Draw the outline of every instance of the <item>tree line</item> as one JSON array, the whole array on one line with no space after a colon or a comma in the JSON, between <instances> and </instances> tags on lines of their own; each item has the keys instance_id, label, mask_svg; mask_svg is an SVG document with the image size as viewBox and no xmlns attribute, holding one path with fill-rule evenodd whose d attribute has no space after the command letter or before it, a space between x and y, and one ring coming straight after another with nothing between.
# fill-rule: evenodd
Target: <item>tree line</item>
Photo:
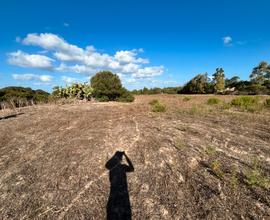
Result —
<instances>
[{"instance_id":1,"label":"tree line","mask_svg":"<svg viewBox=\"0 0 270 220\"><path fill-rule=\"evenodd\" d=\"M73 98L89 100L93 98L98 101L111 101L132 102L134 99L134 94L159 94L163 93L170 94L229 94L254 95L263 94L270 95L270 65L266 62L262 62L253 69L248 80L240 80L239 76L234 76L231 78L226 78L224 69L218 67L210 79L207 73L197 75L188 82L183 87L151 88L146 88L130 91L123 87L120 79L117 74L114 74L108 71L101 71L91 78L90 83L76 83L62 87L54 87L52 94L50 94L42 90L32 90L31 88L17 87L8 87L0 89L0 109L6 108L7 106L18 107L30 105L42 102L46 102L60 98Z\"/></svg>"},{"instance_id":2,"label":"tree line","mask_svg":"<svg viewBox=\"0 0 270 220\"><path fill-rule=\"evenodd\" d=\"M230 78L225 78L225 71L221 68L217 68L211 78L208 75L208 73L199 74L194 77L183 86L181 87L157 88L153 88L149 89L145 87L145 88L137 90L132 91L133 94L158 94L162 93L173 94L236 94L251 95L266 94L270 95L270 66L267 62L263 61L253 68L248 80L241 80L238 76L234 76Z\"/></svg>"},{"instance_id":3,"label":"tree line","mask_svg":"<svg viewBox=\"0 0 270 220\"><path fill-rule=\"evenodd\" d=\"M10 86L11 87L7 87L0 89L0 109L20 107L36 104L42 102L48 102L49 97L50 95L49 93L39 89L38 90L34 90L30 88L29 88Z\"/></svg>"}]
</instances>

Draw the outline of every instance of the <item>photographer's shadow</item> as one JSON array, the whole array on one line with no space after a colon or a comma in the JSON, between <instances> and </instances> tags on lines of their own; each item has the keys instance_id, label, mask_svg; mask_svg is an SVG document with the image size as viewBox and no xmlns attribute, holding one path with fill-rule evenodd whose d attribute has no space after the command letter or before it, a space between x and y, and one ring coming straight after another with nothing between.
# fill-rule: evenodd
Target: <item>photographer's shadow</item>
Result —
<instances>
[{"instance_id":1,"label":"photographer's shadow","mask_svg":"<svg viewBox=\"0 0 270 220\"><path fill-rule=\"evenodd\" d=\"M111 159L107 162L105 166L109 170L110 188L110 193L107 205L107 220L131 220L131 209L128 190L127 177L126 172L133 172L134 170L133 164L124 152L117 151ZM128 165L122 163L123 157L124 156Z\"/></svg>"}]
</instances>

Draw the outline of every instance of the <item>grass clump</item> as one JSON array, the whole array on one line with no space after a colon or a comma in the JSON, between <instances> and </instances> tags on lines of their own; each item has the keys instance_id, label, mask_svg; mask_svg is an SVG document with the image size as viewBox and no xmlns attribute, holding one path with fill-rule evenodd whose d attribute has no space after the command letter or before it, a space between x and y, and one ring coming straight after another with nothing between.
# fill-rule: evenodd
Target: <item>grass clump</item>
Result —
<instances>
[{"instance_id":1,"label":"grass clump","mask_svg":"<svg viewBox=\"0 0 270 220\"><path fill-rule=\"evenodd\" d=\"M231 103L232 106L238 107L244 110L253 111L258 107L259 101L258 97L240 96L242 97L238 97L232 100Z\"/></svg>"},{"instance_id":2,"label":"grass clump","mask_svg":"<svg viewBox=\"0 0 270 220\"><path fill-rule=\"evenodd\" d=\"M246 179L245 180L247 184L253 187L256 186L267 189L270 189L270 177L264 175L263 171L260 165L259 164L259 160L258 158L254 158L252 168L245 171L244 174Z\"/></svg>"},{"instance_id":3,"label":"grass clump","mask_svg":"<svg viewBox=\"0 0 270 220\"><path fill-rule=\"evenodd\" d=\"M237 168L238 167L234 166L231 173L230 180L230 184L233 189L236 190L238 186L237 170Z\"/></svg>"},{"instance_id":4,"label":"grass clump","mask_svg":"<svg viewBox=\"0 0 270 220\"><path fill-rule=\"evenodd\" d=\"M221 109L226 110L227 110L231 108L231 104L224 101L220 107Z\"/></svg>"},{"instance_id":5,"label":"grass clump","mask_svg":"<svg viewBox=\"0 0 270 220\"><path fill-rule=\"evenodd\" d=\"M254 168L254 169L246 171L245 174L247 184L251 186L258 186L266 189L270 189L270 178L264 175L262 171L258 168Z\"/></svg>"},{"instance_id":6,"label":"grass clump","mask_svg":"<svg viewBox=\"0 0 270 220\"><path fill-rule=\"evenodd\" d=\"M207 100L207 104L210 105L216 105L220 103L220 100L217 98L210 98Z\"/></svg>"},{"instance_id":7,"label":"grass clump","mask_svg":"<svg viewBox=\"0 0 270 220\"><path fill-rule=\"evenodd\" d=\"M175 144L175 147L180 150L185 148L185 144L182 140L178 139Z\"/></svg>"},{"instance_id":8,"label":"grass clump","mask_svg":"<svg viewBox=\"0 0 270 220\"><path fill-rule=\"evenodd\" d=\"M216 160L214 160L210 165L210 166L212 170L219 178L223 178L225 174L224 173L222 170L222 165L220 161Z\"/></svg>"},{"instance_id":9,"label":"grass clump","mask_svg":"<svg viewBox=\"0 0 270 220\"><path fill-rule=\"evenodd\" d=\"M149 104L153 106L154 105L160 102L156 99L154 99L149 102Z\"/></svg>"},{"instance_id":10,"label":"grass clump","mask_svg":"<svg viewBox=\"0 0 270 220\"><path fill-rule=\"evenodd\" d=\"M159 102L154 102L156 103L150 105L152 105L152 111L155 112L165 112L166 110L166 105Z\"/></svg>"},{"instance_id":11,"label":"grass clump","mask_svg":"<svg viewBox=\"0 0 270 220\"><path fill-rule=\"evenodd\" d=\"M187 96L182 99L184 100L182 101L187 102L191 100L191 97L187 97Z\"/></svg>"},{"instance_id":12,"label":"grass clump","mask_svg":"<svg viewBox=\"0 0 270 220\"><path fill-rule=\"evenodd\" d=\"M270 99L266 99L264 103L265 107L270 108Z\"/></svg>"},{"instance_id":13,"label":"grass clump","mask_svg":"<svg viewBox=\"0 0 270 220\"><path fill-rule=\"evenodd\" d=\"M165 112L166 110L166 106L165 105L160 103L155 103L157 104L153 105L152 110L154 112Z\"/></svg>"},{"instance_id":14,"label":"grass clump","mask_svg":"<svg viewBox=\"0 0 270 220\"><path fill-rule=\"evenodd\" d=\"M205 153L210 156L215 155L217 152L216 148L212 146L208 146L205 150Z\"/></svg>"}]
</instances>

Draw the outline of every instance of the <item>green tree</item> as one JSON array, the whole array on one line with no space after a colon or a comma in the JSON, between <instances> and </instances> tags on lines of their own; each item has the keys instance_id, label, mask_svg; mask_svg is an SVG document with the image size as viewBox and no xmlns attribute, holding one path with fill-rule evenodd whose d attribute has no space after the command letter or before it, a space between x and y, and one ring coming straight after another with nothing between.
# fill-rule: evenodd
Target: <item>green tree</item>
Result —
<instances>
[{"instance_id":1,"label":"green tree","mask_svg":"<svg viewBox=\"0 0 270 220\"><path fill-rule=\"evenodd\" d=\"M149 94L149 89L145 87L144 87L142 91L142 94Z\"/></svg>"},{"instance_id":2,"label":"green tree","mask_svg":"<svg viewBox=\"0 0 270 220\"><path fill-rule=\"evenodd\" d=\"M93 89L93 96L97 99L101 101L113 101L130 102L134 100L134 98L129 91L122 87L121 81L118 75L111 73L113 72L107 71L101 71L91 78L91 85Z\"/></svg>"},{"instance_id":3,"label":"green tree","mask_svg":"<svg viewBox=\"0 0 270 220\"><path fill-rule=\"evenodd\" d=\"M233 87L239 82L240 78L237 76L233 76L232 78L228 79L225 80L225 86L228 87Z\"/></svg>"},{"instance_id":4,"label":"green tree","mask_svg":"<svg viewBox=\"0 0 270 220\"><path fill-rule=\"evenodd\" d=\"M180 93L189 94L203 94L208 92L208 87L209 89L208 83L209 85L209 79L207 75L207 73L203 74L199 74L192 79L185 85L184 86L180 92Z\"/></svg>"},{"instance_id":5,"label":"green tree","mask_svg":"<svg viewBox=\"0 0 270 220\"><path fill-rule=\"evenodd\" d=\"M258 66L254 67L252 72L250 76L250 78L251 82L262 85L265 81L266 80L270 80L270 66L267 62L263 61Z\"/></svg>"},{"instance_id":6,"label":"green tree","mask_svg":"<svg viewBox=\"0 0 270 220\"><path fill-rule=\"evenodd\" d=\"M214 87L214 91L218 93L218 92L222 92L225 88L225 77L224 70L221 68L217 68L215 73L213 75Z\"/></svg>"},{"instance_id":7,"label":"green tree","mask_svg":"<svg viewBox=\"0 0 270 220\"><path fill-rule=\"evenodd\" d=\"M94 90L93 93L94 97L95 97L98 99L102 99L115 100L120 96L120 91L122 87L122 85L119 77L115 74L109 71L101 71L91 78L91 85Z\"/></svg>"}]
</instances>

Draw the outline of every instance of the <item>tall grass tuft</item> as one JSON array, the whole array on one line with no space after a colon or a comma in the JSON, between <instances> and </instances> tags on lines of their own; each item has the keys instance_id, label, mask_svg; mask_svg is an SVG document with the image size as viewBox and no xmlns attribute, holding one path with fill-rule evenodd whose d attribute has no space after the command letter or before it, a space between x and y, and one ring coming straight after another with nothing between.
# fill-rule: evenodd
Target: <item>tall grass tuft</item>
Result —
<instances>
[{"instance_id":1,"label":"tall grass tuft","mask_svg":"<svg viewBox=\"0 0 270 220\"><path fill-rule=\"evenodd\" d=\"M217 98L210 98L207 100L207 104L210 105L216 105L220 103L221 101Z\"/></svg>"},{"instance_id":2,"label":"tall grass tuft","mask_svg":"<svg viewBox=\"0 0 270 220\"><path fill-rule=\"evenodd\" d=\"M157 100L153 100L149 103L152 107L152 111L155 112L166 112L166 105L161 103Z\"/></svg>"},{"instance_id":3,"label":"tall grass tuft","mask_svg":"<svg viewBox=\"0 0 270 220\"><path fill-rule=\"evenodd\" d=\"M259 104L259 98L257 97L243 96L235 98L231 101L231 105L239 108L243 110L252 111L252 112L256 110L257 108L258 110Z\"/></svg>"},{"instance_id":4,"label":"tall grass tuft","mask_svg":"<svg viewBox=\"0 0 270 220\"><path fill-rule=\"evenodd\" d=\"M266 106L264 107L270 108L270 99L266 99L264 105Z\"/></svg>"}]
</instances>

